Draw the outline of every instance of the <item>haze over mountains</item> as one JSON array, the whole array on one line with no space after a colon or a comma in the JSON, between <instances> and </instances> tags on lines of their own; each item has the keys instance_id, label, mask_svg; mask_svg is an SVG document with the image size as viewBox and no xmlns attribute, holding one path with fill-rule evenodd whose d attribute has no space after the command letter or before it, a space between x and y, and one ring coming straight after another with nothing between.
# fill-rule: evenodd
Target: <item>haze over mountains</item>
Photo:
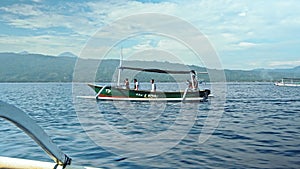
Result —
<instances>
[{"instance_id":1,"label":"haze over mountains","mask_svg":"<svg viewBox=\"0 0 300 169\"><path fill-rule=\"evenodd\" d=\"M84 82L91 80L86 78L85 70L91 65L99 64L99 60L89 59L81 59L69 52L65 52L57 56L50 56L38 54L31 54L25 51L20 53L0 53L0 82L73 82L73 72L77 59L80 59L80 63L84 65L80 71L83 72L81 77L76 80ZM256 69L248 71L244 70L224 70L227 82L251 82L255 81L270 82L277 81L284 77L300 78L300 66L289 69ZM113 77L119 64L119 60L103 60L98 68L95 81L100 82L111 82ZM145 65L156 65L160 68L168 68L184 66L184 65L166 62L158 62L155 61L151 62L144 62ZM172 76L161 74L155 74L156 81L163 82L174 81ZM153 73L139 73L135 75L140 81L147 81L154 76ZM197 71L205 71L205 68L192 65L187 66ZM141 65L142 61L129 61L128 63L132 65ZM199 78L209 82L209 75L205 75ZM209 70L215 74L222 70Z\"/></svg>"}]
</instances>

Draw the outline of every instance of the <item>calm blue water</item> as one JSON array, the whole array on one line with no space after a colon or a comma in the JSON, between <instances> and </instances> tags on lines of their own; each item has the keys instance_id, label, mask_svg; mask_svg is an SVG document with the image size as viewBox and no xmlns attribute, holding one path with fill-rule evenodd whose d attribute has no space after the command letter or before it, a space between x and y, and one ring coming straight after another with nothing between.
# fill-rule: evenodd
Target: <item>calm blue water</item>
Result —
<instances>
[{"instance_id":1,"label":"calm blue water","mask_svg":"<svg viewBox=\"0 0 300 169\"><path fill-rule=\"evenodd\" d=\"M171 149L155 156L133 159L129 158L121 161L114 161L124 156L118 154L114 154L103 147L99 146L90 139L80 124L74 106L72 96L72 84L41 83L9 84L0 84L0 100L16 106L24 111L39 124L60 148L73 159L73 164L109 168L300 168L300 87L277 87L271 84L265 83L260 84L254 83L227 84L227 97L222 116L218 126L211 137L205 143L198 144L198 137L202 130L204 122L207 117L206 112L215 108L208 103L199 103L199 112L194 120L194 124L185 137ZM122 110L112 107L110 103L106 102L102 104L98 103L99 111L110 125L114 126L120 133L134 137L139 137L155 135L167 130L177 118L179 105L174 103L165 105L163 113L155 114L149 105L138 104L138 109L144 111L140 113L126 114L126 119L122 118ZM6 156L47 161L51 161L45 153L26 135L9 122L0 119L0 156ZM94 93L86 86L83 90L89 95ZM162 148L159 145L151 148L158 150ZM87 105L95 100L85 100ZM85 106L88 113L89 106ZM95 121L91 120L91 124L86 125L90 125Z\"/></svg>"}]
</instances>

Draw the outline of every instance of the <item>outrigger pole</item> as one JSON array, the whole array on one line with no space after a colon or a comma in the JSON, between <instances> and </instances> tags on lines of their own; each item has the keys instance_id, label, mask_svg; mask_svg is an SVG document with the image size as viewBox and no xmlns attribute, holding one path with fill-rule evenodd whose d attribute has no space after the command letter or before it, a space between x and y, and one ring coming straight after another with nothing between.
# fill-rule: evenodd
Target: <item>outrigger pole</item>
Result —
<instances>
[{"instance_id":1,"label":"outrigger pole","mask_svg":"<svg viewBox=\"0 0 300 169\"><path fill-rule=\"evenodd\" d=\"M57 165L61 165L64 169L66 166L71 164L71 159L58 148L40 126L39 126L25 113L19 109L13 106L8 104L1 101L0 102L0 117L1 117L13 123L19 128L21 129L35 141L54 161Z\"/></svg>"},{"instance_id":2,"label":"outrigger pole","mask_svg":"<svg viewBox=\"0 0 300 169\"><path fill-rule=\"evenodd\" d=\"M0 102L0 117L11 122L21 129L37 143L54 161L55 163L24 159L5 157L0 156L0 168L11 169L22 169L26 168L43 169L48 169L52 168L57 169L99 169L97 168L72 165L71 164L71 159L58 148L52 141L49 136L45 133L43 129L35 123L35 121L30 118L26 113L14 106L1 101ZM126 158L122 158L114 161L120 161Z\"/></svg>"}]
</instances>

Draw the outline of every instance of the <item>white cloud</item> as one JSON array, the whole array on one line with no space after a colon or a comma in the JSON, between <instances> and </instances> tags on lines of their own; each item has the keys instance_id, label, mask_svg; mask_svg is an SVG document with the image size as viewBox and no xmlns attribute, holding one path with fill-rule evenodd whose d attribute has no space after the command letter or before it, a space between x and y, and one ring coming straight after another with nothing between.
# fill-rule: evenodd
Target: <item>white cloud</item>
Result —
<instances>
[{"instance_id":1,"label":"white cloud","mask_svg":"<svg viewBox=\"0 0 300 169\"><path fill-rule=\"evenodd\" d=\"M247 47L245 48L257 46L257 44L249 42L240 42L240 44L239 42L237 46L242 47Z\"/></svg>"},{"instance_id":2,"label":"white cloud","mask_svg":"<svg viewBox=\"0 0 300 169\"><path fill-rule=\"evenodd\" d=\"M43 2L43 0L31 0L34 2L39 3Z\"/></svg>"},{"instance_id":3,"label":"white cloud","mask_svg":"<svg viewBox=\"0 0 300 169\"><path fill-rule=\"evenodd\" d=\"M242 12L238 14L239 16L243 17L247 15L247 13L246 12Z\"/></svg>"},{"instance_id":4,"label":"white cloud","mask_svg":"<svg viewBox=\"0 0 300 169\"><path fill-rule=\"evenodd\" d=\"M14 4L14 5L7 7L0 7L0 10L13 14L17 15L18 16L38 16L44 13L38 8L40 7L36 5L22 4Z\"/></svg>"},{"instance_id":5,"label":"white cloud","mask_svg":"<svg viewBox=\"0 0 300 169\"><path fill-rule=\"evenodd\" d=\"M57 27L69 29L69 32L77 34L82 34L83 36L87 35L89 36L96 31L96 29L91 21L85 16L86 15L77 9L80 4L75 4L73 7L72 4L67 4L66 2L65 6L59 6L61 7L53 6L47 6L43 4L15 4L11 6L5 7L1 7L0 10L6 12L2 15L1 20L14 27L19 28L36 30L39 29L48 29L50 30Z\"/></svg>"},{"instance_id":6,"label":"white cloud","mask_svg":"<svg viewBox=\"0 0 300 169\"><path fill-rule=\"evenodd\" d=\"M45 35L41 35L39 36L1 36L0 41L0 51L10 52L14 51L16 52L23 51L27 51L31 53L37 53L49 55L49 54L54 55L61 53L61 51L69 51L77 55L80 53L80 49L76 47L84 45L85 41L74 41L74 37L53 36Z\"/></svg>"},{"instance_id":7,"label":"white cloud","mask_svg":"<svg viewBox=\"0 0 300 169\"><path fill-rule=\"evenodd\" d=\"M268 63L268 66L273 67L279 67L288 68L295 67L300 65L300 60L296 60L292 61L273 61Z\"/></svg>"},{"instance_id":8,"label":"white cloud","mask_svg":"<svg viewBox=\"0 0 300 169\"><path fill-rule=\"evenodd\" d=\"M17 40L16 46L22 46L26 50L26 44L21 41L35 40L36 52L40 51L39 48L47 48L47 42L50 49L52 44L58 43L64 45L71 43L78 45L74 49L66 48L72 52L77 51L83 47L82 44L98 30L104 27L103 25L109 24L125 16L153 12L166 14L181 18L189 22L206 35L216 48L221 57L228 58L227 54L236 57L253 57L253 60L259 60L261 56L267 56L271 53L270 48L263 50L263 46L280 42L287 42L295 39L299 39L300 19L300 12L298 1L261 1L254 3L250 0L240 1L225 1L221 0L211 1L196 1L174 1L155 3L145 3L134 1L92 1L79 3L70 1L66 2L63 1L52 6L48 6L44 3L18 4L0 7L1 16L0 21L4 24L8 24L13 28L19 28L29 30L46 30L49 40L46 41L39 35L34 36L34 31L26 40L26 36L11 36ZM116 38L125 31L143 29L143 27L133 27L126 25L121 25L119 28L120 32L107 32L105 37ZM170 21L164 24L181 34L185 31L180 24ZM296 44L280 45L281 50L287 53L298 52L296 48ZM175 51L177 46L173 42L160 49ZM135 48L139 48L154 47L146 42L139 44L134 44ZM1 37L1 46L6 45L5 40L11 41L10 39ZM258 55L249 54L250 49L262 53ZM140 19L139 23L147 23L147 20ZM108 38L103 42L103 46L107 44ZM279 56L272 55L274 61ZM57 34L65 37L58 39ZM31 0L35 2L40 2L43 0ZM64 29L63 34L58 28ZM29 43L28 48L34 49ZM14 51L13 46L9 46L11 50ZM48 50L50 55L54 51ZM158 22L161 18L156 18ZM63 50L63 46L58 48ZM73 38L73 42L69 39ZM164 43L163 40L160 45Z\"/></svg>"}]
</instances>

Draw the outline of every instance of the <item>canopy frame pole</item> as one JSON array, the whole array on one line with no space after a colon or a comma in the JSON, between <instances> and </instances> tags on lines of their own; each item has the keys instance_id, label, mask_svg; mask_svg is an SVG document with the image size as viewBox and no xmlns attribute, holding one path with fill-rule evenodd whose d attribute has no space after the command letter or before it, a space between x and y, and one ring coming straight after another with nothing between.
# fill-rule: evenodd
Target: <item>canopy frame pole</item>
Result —
<instances>
[{"instance_id":1,"label":"canopy frame pole","mask_svg":"<svg viewBox=\"0 0 300 169\"><path fill-rule=\"evenodd\" d=\"M120 56L120 60L118 73L117 86L119 87L120 86L120 82L121 74L122 68L121 70L123 59L122 49L121 47Z\"/></svg>"}]
</instances>

